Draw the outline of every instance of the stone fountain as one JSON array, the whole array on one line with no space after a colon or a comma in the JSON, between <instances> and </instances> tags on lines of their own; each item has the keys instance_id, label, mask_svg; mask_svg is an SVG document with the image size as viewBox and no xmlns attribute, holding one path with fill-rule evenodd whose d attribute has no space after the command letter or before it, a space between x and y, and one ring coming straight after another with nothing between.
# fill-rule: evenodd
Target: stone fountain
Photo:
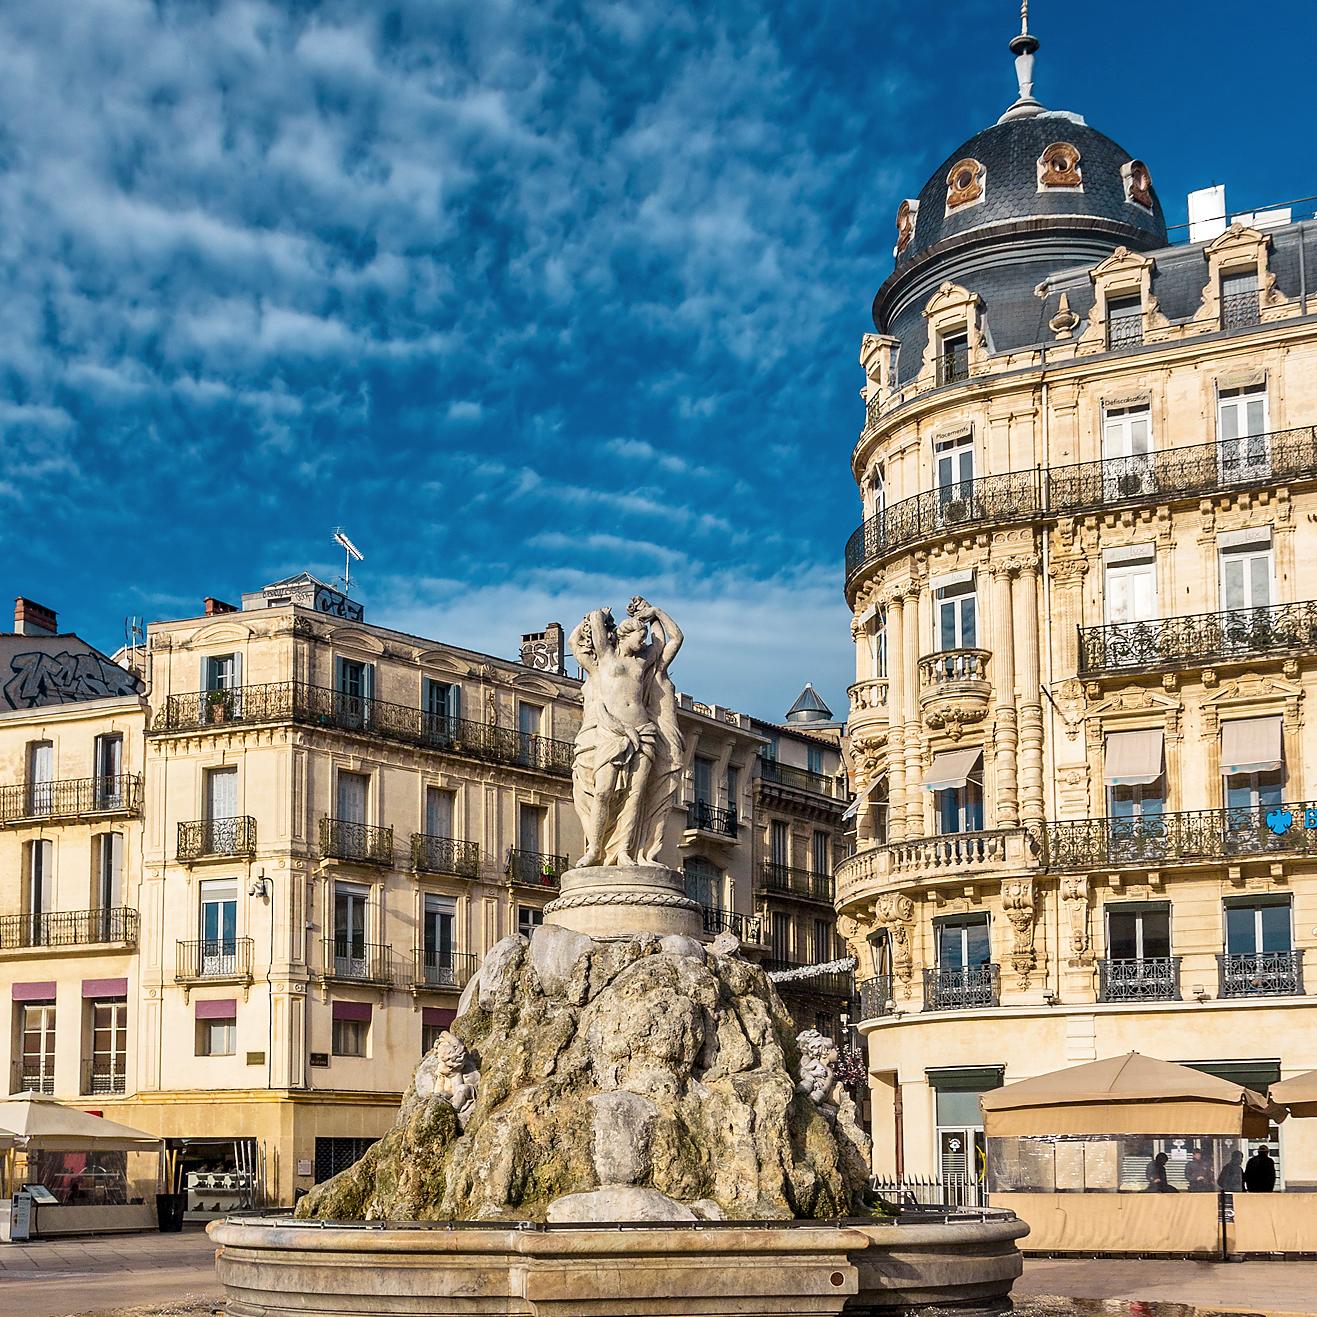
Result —
<instances>
[{"instance_id":1,"label":"stone fountain","mask_svg":"<svg viewBox=\"0 0 1317 1317\"><path fill-rule=\"evenodd\" d=\"M572 782L587 848L531 937L511 936L494 945L464 992L455 1022L421 1061L392 1128L358 1163L301 1199L295 1217L231 1220L211 1225L231 1317L283 1314L650 1314L879 1313L923 1307L1004 1308L1021 1262L1015 1242L1026 1230L1009 1213L919 1224L884 1215L870 1204L868 1147L849 1094L834 1076L835 1046L813 1030L797 1036L773 986L727 934L704 945L698 904L686 898L681 877L657 860L684 762L669 668L684 640L672 618L637 596L620 624L603 608L585 617L569 641L587 677Z\"/></svg>"}]
</instances>

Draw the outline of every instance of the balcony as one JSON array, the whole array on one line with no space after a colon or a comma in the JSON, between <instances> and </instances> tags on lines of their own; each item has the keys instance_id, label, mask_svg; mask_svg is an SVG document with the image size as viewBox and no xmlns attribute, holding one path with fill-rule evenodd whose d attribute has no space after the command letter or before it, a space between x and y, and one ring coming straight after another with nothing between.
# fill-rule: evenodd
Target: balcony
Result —
<instances>
[{"instance_id":1,"label":"balcony","mask_svg":"<svg viewBox=\"0 0 1317 1317\"><path fill-rule=\"evenodd\" d=\"M1080 628L1080 676L1089 676L1113 672L1142 672L1201 666L1273 655L1280 656L1312 652L1317 646L1317 600L1264 607Z\"/></svg>"},{"instance_id":2,"label":"balcony","mask_svg":"<svg viewBox=\"0 0 1317 1317\"><path fill-rule=\"evenodd\" d=\"M860 724L878 723L887 724L888 718L889 678L883 677L858 682L848 687L849 711L849 724L853 728Z\"/></svg>"},{"instance_id":3,"label":"balcony","mask_svg":"<svg viewBox=\"0 0 1317 1317\"><path fill-rule=\"evenodd\" d=\"M417 949L414 958L413 989L459 990L464 987L478 967L479 957L472 953Z\"/></svg>"},{"instance_id":4,"label":"balcony","mask_svg":"<svg viewBox=\"0 0 1317 1317\"><path fill-rule=\"evenodd\" d=\"M817 994L843 998L849 1001L853 991L853 977L848 971L829 971L800 976L780 982L774 982L778 992ZM812 967L811 963L769 958L762 962L762 968L771 975L775 973L787 973Z\"/></svg>"},{"instance_id":5,"label":"balcony","mask_svg":"<svg viewBox=\"0 0 1317 1317\"><path fill-rule=\"evenodd\" d=\"M251 815L182 822L178 823L177 860L186 862L209 858L245 857L254 855L256 847L256 820Z\"/></svg>"},{"instance_id":6,"label":"balcony","mask_svg":"<svg viewBox=\"0 0 1317 1317\"><path fill-rule=\"evenodd\" d=\"M725 933L730 933L743 943L761 945L761 924L758 916L748 915L715 907L702 906L702 924L704 933L713 937Z\"/></svg>"},{"instance_id":7,"label":"balcony","mask_svg":"<svg viewBox=\"0 0 1317 1317\"><path fill-rule=\"evenodd\" d=\"M291 723L366 735L438 752L508 765L570 778L574 744L427 711L420 708L357 696L303 682L289 681L246 686L229 690L188 693L169 697L152 721L151 734L211 730L272 723Z\"/></svg>"},{"instance_id":8,"label":"balcony","mask_svg":"<svg viewBox=\"0 0 1317 1317\"><path fill-rule=\"evenodd\" d=\"M131 947L137 945L139 913L133 908L114 907L76 911L0 916L0 950L31 948L64 948L112 945Z\"/></svg>"},{"instance_id":9,"label":"balcony","mask_svg":"<svg viewBox=\"0 0 1317 1317\"><path fill-rule=\"evenodd\" d=\"M175 981L186 984L210 981L252 981L253 941L249 938L183 940L177 943Z\"/></svg>"},{"instance_id":10,"label":"balcony","mask_svg":"<svg viewBox=\"0 0 1317 1317\"><path fill-rule=\"evenodd\" d=\"M1260 323L1260 300L1258 290L1233 293L1223 293L1221 297L1221 316L1222 328L1227 330L1255 326Z\"/></svg>"},{"instance_id":11,"label":"balcony","mask_svg":"<svg viewBox=\"0 0 1317 1317\"><path fill-rule=\"evenodd\" d=\"M970 361L968 345L960 345L939 352L936 361L936 382L939 387L966 381L970 376Z\"/></svg>"},{"instance_id":12,"label":"balcony","mask_svg":"<svg viewBox=\"0 0 1317 1317\"><path fill-rule=\"evenodd\" d=\"M20 1066L15 1066L15 1077L11 1092L16 1093L30 1092L53 1096L55 1090L53 1062L52 1058L48 1060L49 1069L25 1069Z\"/></svg>"},{"instance_id":13,"label":"balcony","mask_svg":"<svg viewBox=\"0 0 1317 1317\"><path fill-rule=\"evenodd\" d=\"M1295 803L1283 805L1177 812L1118 818L1105 817L1045 824L1045 851L1048 868L1064 870L1156 865L1175 860L1237 860L1278 854L1317 853L1317 804Z\"/></svg>"},{"instance_id":14,"label":"balcony","mask_svg":"<svg viewBox=\"0 0 1317 1317\"><path fill-rule=\"evenodd\" d=\"M957 732L965 725L980 722L986 715L992 688L985 675L991 653L982 649L961 648L940 651L920 658L918 666L920 690L919 701L925 723L932 728L949 728Z\"/></svg>"},{"instance_id":15,"label":"balcony","mask_svg":"<svg viewBox=\"0 0 1317 1317\"><path fill-rule=\"evenodd\" d=\"M893 997L893 979L891 975L880 975L863 981L858 984L859 1020L880 1018L892 1014L895 1008Z\"/></svg>"},{"instance_id":16,"label":"balcony","mask_svg":"<svg viewBox=\"0 0 1317 1317\"><path fill-rule=\"evenodd\" d=\"M112 1062L93 1061L83 1063L81 1093L86 1096L123 1094L126 1089L126 1070L124 1060L120 1058Z\"/></svg>"},{"instance_id":17,"label":"balcony","mask_svg":"<svg viewBox=\"0 0 1317 1317\"><path fill-rule=\"evenodd\" d=\"M447 837L416 833L411 836L411 851L413 867L420 872L454 875L469 878L476 878L479 868L479 848L477 843L457 840Z\"/></svg>"},{"instance_id":18,"label":"balcony","mask_svg":"<svg viewBox=\"0 0 1317 1317\"><path fill-rule=\"evenodd\" d=\"M355 822L324 817L320 822L320 849L323 856L353 863L391 867L394 861L394 836L392 827L381 828Z\"/></svg>"},{"instance_id":19,"label":"balcony","mask_svg":"<svg viewBox=\"0 0 1317 1317\"><path fill-rule=\"evenodd\" d=\"M131 816L141 812L142 776L125 774L77 779L22 783L0 788L0 824L36 821L61 821L119 815Z\"/></svg>"},{"instance_id":20,"label":"balcony","mask_svg":"<svg viewBox=\"0 0 1317 1317\"><path fill-rule=\"evenodd\" d=\"M986 1008L996 1008L999 1004L999 966L993 962L970 967L924 969L924 1011L935 1011Z\"/></svg>"},{"instance_id":21,"label":"balcony","mask_svg":"<svg viewBox=\"0 0 1317 1317\"><path fill-rule=\"evenodd\" d=\"M1038 470L1012 472L922 492L895 503L869 518L852 534L846 548L845 566L847 583L867 564L979 524L1009 524L1100 510L1119 504L1178 502L1244 486L1266 486L1317 479L1317 427L1309 426L1276 432Z\"/></svg>"},{"instance_id":22,"label":"balcony","mask_svg":"<svg viewBox=\"0 0 1317 1317\"><path fill-rule=\"evenodd\" d=\"M1141 307L1132 313L1110 315L1108 321L1107 334L1109 351L1121 351L1144 345L1144 325Z\"/></svg>"},{"instance_id":23,"label":"balcony","mask_svg":"<svg viewBox=\"0 0 1317 1317\"><path fill-rule=\"evenodd\" d=\"M732 809L721 809L703 801L687 802L687 831L696 831L734 839L738 836L738 824L736 811Z\"/></svg>"},{"instance_id":24,"label":"balcony","mask_svg":"<svg viewBox=\"0 0 1317 1317\"><path fill-rule=\"evenodd\" d=\"M323 978L327 980L337 980L385 985L391 985L394 979L391 945L370 943L348 936L336 935L325 939Z\"/></svg>"},{"instance_id":25,"label":"balcony","mask_svg":"<svg viewBox=\"0 0 1317 1317\"><path fill-rule=\"evenodd\" d=\"M1100 977L1099 1000L1105 1002L1180 1001L1179 975L1180 957L1151 957L1142 959L1104 959L1099 962Z\"/></svg>"},{"instance_id":26,"label":"balcony","mask_svg":"<svg viewBox=\"0 0 1317 1317\"><path fill-rule=\"evenodd\" d=\"M568 856L514 848L509 850L505 867L505 872L510 884L556 890L560 887L561 873L569 867Z\"/></svg>"},{"instance_id":27,"label":"balcony","mask_svg":"<svg viewBox=\"0 0 1317 1317\"><path fill-rule=\"evenodd\" d=\"M815 873L811 871L764 861L761 868L759 886L760 892L795 897L805 900L819 902L831 906L834 893L834 883L831 875Z\"/></svg>"},{"instance_id":28,"label":"balcony","mask_svg":"<svg viewBox=\"0 0 1317 1317\"><path fill-rule=\"evenodd\" d=\"M838 783L835 777L784 764L761 755L759 759L760 781L834 799L839 797Z\"/></svg>"},{"instance_id":29,"label":"balcony","mask_svg":"<svg viewBox=\"0 0 1317 1317\"><path fill-rule=\"evenodd\" d=\"M1303 995L1302 950L1270 952L1217 954L1220 998L1232 998L1260 996Z\"/></svg>"}]
</instances>

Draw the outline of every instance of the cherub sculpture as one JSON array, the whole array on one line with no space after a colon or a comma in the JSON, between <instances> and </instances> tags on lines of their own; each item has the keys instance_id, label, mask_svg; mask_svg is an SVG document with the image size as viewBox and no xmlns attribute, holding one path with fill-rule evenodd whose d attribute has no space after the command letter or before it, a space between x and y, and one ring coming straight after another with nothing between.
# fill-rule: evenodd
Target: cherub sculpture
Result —
<instances>
[{"instance_id":1,"label":"cherub sculpture","mask_svg":"<svg viewBox=\"0 0 1317 1317\"><path fill-rule=\"evenodd\" d=\"M839 1053L835 1043L817 1030L807 1030L796 1036L800 1054L800 1078L796 1089L807 1096L816 1106L836 1108L840 1105L841 1086L836 1073Z\"/></svg>"},{"instance_id":2,"label":"cherub sculpture","mask_svg":"<svg viewBox=\"0 0 1317 1317\"><path fill-rule=\"evenodd\" d=\"M440 1036L432 1052L435 1063L433 1067L434 1095L445 1098L457 1113L459 1124L464 1129L475 1105L480 1073L473 1067L469 1068L470 1059L463 1041L445 1030Z\"/></svg>"}]
</instances>

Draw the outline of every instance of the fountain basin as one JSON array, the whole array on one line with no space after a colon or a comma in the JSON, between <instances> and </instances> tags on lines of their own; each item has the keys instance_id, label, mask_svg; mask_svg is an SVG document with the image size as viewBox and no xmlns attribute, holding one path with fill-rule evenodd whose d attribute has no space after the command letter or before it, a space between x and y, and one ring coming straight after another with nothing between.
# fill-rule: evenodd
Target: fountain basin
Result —
<instances>
[{"instance_id":1,"label":"fountain basin","mask_svg":"<svg viewBox=\"0 0 1317 1317\"><path fill-rule=\"evenodd\" d=\"M645 1226L506 1225L499 1223L313 1223L286 1217L232 1218L211 1223L219 1278L226 1288L229 1317L336 1317L369 1314L463 1317L498 1313L512 1317L690 1317L840 1314L868 1317L927 1308L978 1313L1004 1312L1023 1263L1016 1244L1028 1227L1011 1213L981 1211L897 1221L688 1223Z\"/></svg>"}]
</instances>

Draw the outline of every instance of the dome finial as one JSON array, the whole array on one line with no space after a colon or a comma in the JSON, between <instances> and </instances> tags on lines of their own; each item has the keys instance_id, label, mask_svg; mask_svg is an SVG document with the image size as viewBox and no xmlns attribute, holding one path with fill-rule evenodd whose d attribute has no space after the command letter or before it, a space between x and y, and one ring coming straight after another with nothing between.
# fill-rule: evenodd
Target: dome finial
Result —
<instances>
[{"instance_id":1,"label":"dome finial","mask_svg":"<svg viewBox=\"0 0 1317 1317\"><path fill-rule=\"evenodd\" d=\"M1015 119L1034 116L1043 112L1044 108L1033 96L1033 76L1034 56L1040 45L1039 41L1029 30L1029 0L1021 0L1021 33L1011 40L1009 47L1015 56L1015 65L1018 84L1018 98L997 122L1005 122Z\"/></svg>"}]
</instances>

